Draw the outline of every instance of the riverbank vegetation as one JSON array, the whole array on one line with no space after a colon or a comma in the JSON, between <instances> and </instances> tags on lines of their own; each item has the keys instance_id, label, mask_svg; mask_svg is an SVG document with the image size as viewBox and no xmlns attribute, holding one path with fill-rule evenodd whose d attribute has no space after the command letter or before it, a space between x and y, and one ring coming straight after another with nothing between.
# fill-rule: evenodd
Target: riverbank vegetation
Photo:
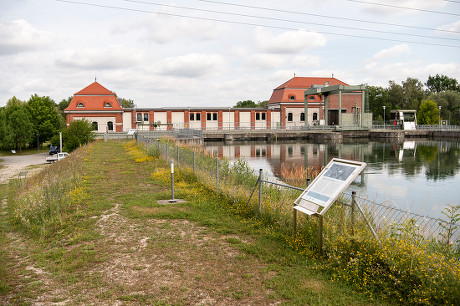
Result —
<instances>
[{"instance_id":1,"label":"riverbank vegetation","mask_svg":"<svg viewBox=\"0 0 460 306\"><path fill-rule=\"evenodd\" d=\"M21 280L21 268L7 267L11 275L2 286L3 300L30 302L45 290L54 300L75 303L105 303L124 301L141 303L188 304L193 302L262 304L279 302L289 304L360 304L393 302L407 304L458 304L460 300L460 266L458 260L458 244L452 244L441 251L436 246L444 241L423 239L412 222L382 229L381 245L373 237L362 219L355 219L351 233L349 213L337 204L329 211L324 221L324 256L318 256L318 219L298 215L297 236L293 236L292 203L298 193L265 186L261 211L255 196L248 201L258 179L243 160L231 166L227 161L218 160L212 155L196 153L196 171L189 165L194 150L168 145L168 156L176 159L175 184L175 199L185 199L185 204L161 205L156 201L170 199L170 162L162 159L166 153L163 146L139 146L134 143L100 142L78 149L63 161L52 165L37 177L9 183L8 215L2 218L3 229L12 226L29 247L18 256L27 256L59 282L61 293L47 288L34 276L27 280ZM11 256L4 240L12 240L4 235L1 250L6 257ZM218 181L212 173L217 168L221 175ZM14 285L22 282L22 289ZM173 282L163 279L167 275Z\"/></svg>"}]
</instances>

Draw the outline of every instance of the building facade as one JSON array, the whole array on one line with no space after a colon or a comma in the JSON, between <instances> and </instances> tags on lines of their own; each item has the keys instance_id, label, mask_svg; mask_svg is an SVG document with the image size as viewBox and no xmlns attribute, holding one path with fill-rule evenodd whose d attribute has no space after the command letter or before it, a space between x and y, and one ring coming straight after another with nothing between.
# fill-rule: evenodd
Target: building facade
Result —
<instances>
[{"instance_id":1,"label":"building facade","mask_svg":"<svg viewBox=\"0 0 460 306\"><path fill-rule=\"evenodd\" d=\"M331 85L348 85L343 82L334 78L317 78L295 77L274 89L266 108L202 107L204 108L188 107L176 108L172 107L152 108L122 108L115 94L96 82L75 93L69 105L65 110L68 126L73 120L86 119L91 121L96 132L120 132L132 129L143 130L151 130L193 129L210 130L239 129L296 129L306 125L315 125L324 124L324 98L318 95L304 96L305 90L316 87L323 87ZM353 113L361 106L361 93L349 93L342 96L342 112ZM329 99L329 125L335 125L339 121L334 121L334 112L338 111L338 99L332 95ZM308 107L304 108L306 102Z\"/></svg>"}]
</instances>

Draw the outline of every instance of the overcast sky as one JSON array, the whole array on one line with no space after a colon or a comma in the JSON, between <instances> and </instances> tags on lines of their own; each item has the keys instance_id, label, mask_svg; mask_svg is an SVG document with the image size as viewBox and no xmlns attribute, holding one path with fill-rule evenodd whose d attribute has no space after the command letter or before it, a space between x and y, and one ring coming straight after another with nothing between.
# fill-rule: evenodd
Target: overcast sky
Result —
<instances>
[{"instance_id":1,"label":"overcast sky","mask_svg":"<svg viewBox=\"0 0 460 306\"><path fill-rule=\"evenodd\" d=\"M42 0L0 0L0 107L13 95L25 101L33 94L48 96L59 102L92 83L96 77L98 82L121 97L132 99L138 107L173 107L232 106L241 100L263 101L269 99L273 89L294 76L335 77L351 85L366 83L387 87L389 79L400 83L408 77L415 77L425 83L429 75L444 74L460 81L460 0L291 0L287 1L257 0L178 0L174 1L162 0L129 1L123 0L81 0L70 1Z\"/></svg>"}]
</instances>

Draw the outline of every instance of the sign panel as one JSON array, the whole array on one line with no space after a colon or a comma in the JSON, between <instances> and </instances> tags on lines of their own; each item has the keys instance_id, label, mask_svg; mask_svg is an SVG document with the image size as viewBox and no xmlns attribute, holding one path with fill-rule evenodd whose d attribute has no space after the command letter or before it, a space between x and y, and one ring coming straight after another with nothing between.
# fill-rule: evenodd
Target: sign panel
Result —
<instances>
[{"instance_id":1,"label":"sign panel","mask_svg":"<svg viewBox=\"0 0 460 306\"><path fill-rule=\"evenodd\" d=\"M127 134L128 135L134 135L136 131L136 129L130 129Z\"/></svg>"},{"instance_id":2,"label":"sign panel","mask_svg":"<svg viewBox=\"0 0 460 306\"><path fill-rule=\"evenodd\" d=\"M334 158L328 164L315 179L303 192L295 201L296 206L294 208L307 214L311 215L315 214L324 215L331 205L335 202L338 197L351 183L361 172L365 168L367 164L363 162L352 161Z\"/></svg>"}]
</instances>

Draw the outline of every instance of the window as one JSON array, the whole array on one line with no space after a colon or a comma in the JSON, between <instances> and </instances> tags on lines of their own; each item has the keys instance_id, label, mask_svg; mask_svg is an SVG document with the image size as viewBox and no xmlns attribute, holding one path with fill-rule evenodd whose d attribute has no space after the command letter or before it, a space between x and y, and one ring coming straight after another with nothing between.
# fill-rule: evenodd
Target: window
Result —
<instances>
[{"instance_id":1,"label":"window","mask_svg":"<svg viewBox=\"0 0 460 306\"><path fill-rule=\"evenodd\" d=\"M318 120L318 113L314 112L313 115L313 119L314 121Z\"/></svg>"},{"instance_id":2,"label":"window","mask_svg":"<svg viewBox=\"0 0 460 306\"><path fill-rule=\"evenodd\" d=\"M291 122L293 121L293 113L288 113L288 121Z\"/></svg>"},{"instance_id":3,"label":"window","mask_svg":"<svg viewBox=\"0 0 460 306\"><path fill-rule=\"evenodd\" d=\"M105 108L111 108L111 104L109 102L105 102L104 107Z\"/></svg>"},{"instance_id":4,"label":"window","mask_svg":"<svg viewBox=\"0 0 460 306\"><path fill-rule=\"evenodd\" d=\"M78 103L77 107L80 108L84 108L84 104L80 102L81 103Z\"/></svg>"},{"instance_id":5,"label":"window","mask_svg":"<svg viewBox=\"0 0 460 306\"><path fill-rule=\"evenodd\" d=\"M196 120L199 121L201 120L201 114L200 113L196 113Z\"/></svg>"},{"instance_id":6,"label":"window","mask_svg":"<svg viewBox=\"0 0 460 306\"><path fill-rule=\"evenodd\" d=\"M98 122L92 122L92 124L93 130L97 131L98 129Z\"/></svg>"},{"instance_id":7,"label":"window","mask_svg":"<svg viewBox=\"0 0 460 306\"><path fill-rule=\"evenodd\" d=\"M305 114L303 111L300 115L300 121L305 121Z\"/></svg>"},{"instance_id":8,"label":"window","mask_svg":"<svg viewBox=\"0 0 460 306\"><path fill-rule=\"evenodd\" d=\"M190 121L194 121L195 119L195 114L194 113L190 113L189 116Z\"/></svg>"},{"instance_id":9,"label":"window","mask_svg":"<svg viewBox=\"0 0 460 306\"><path fill-rule=\"evenodd\" d=\"M143 115L144 119L144 121L149 121L149 114L148 113L144 113Z\"/></svg>"},{"instance_id":10,"label":"window","mask_svg":"<svg viewBox=\"0 0 460 306\"><path fill-rule=\"evenodd\" d=\"M135 121L140 122L142 121L142 113L137 113L137 120Z\"/></svg>"},{"instance_id":11,"label":"window","mask_svg":"<svg viewBox=\"0 0 460 306\"><path fill-rule=\"evenodd\" d=\"M290 100L295 100L295 96L291 95L293 96L290 96Z\"/></svg>"},{"instance_id":12,"label":"window","mask_svg":"<svg viewBox=\"0 0 460 306\"><path fill-rule=\"evenodd\" d=\"M315 97L313 96L309 96L309 98L307 99L311 100L315 100Z\"/></svg>"},{"instance_id":13,"label":"window","mask_svg":"<svg viewBox=\"0 0 460 306\"><path fill-rule=\"evenodd\" d=\"M209 122L211 120L212 116L212 114L210 113L208 113L206 114L207 118L206 118Z\"/></svg>"},{"instance_id":14,"label":"window","mask_svg":"<svg viewBox=\"0 0 460 306\"><path fill-rule=\"evenodd\" d=\"M266 120L266 113L262 113L262 120Z\"/></svg>"},{"instance_id":15,"label":"window","mask_svg":"<svg viewBox=\"0 0 460 306\"><path fill-rule=\"evenodd\" d=\"M256 120L260 120L260 113L256 113Z\"/></svg>"},{"instance_id":16,"label":"window","mask_svg":"<svg viewBox=\"0 0 460 306\"><path fill-rule=\"evenodd\" d=\"M109 131L113 131L113 123L114 122L110 121L108 122L107 123L107 127Z\"/></svg>"},{"instance_id":17,"label":"window","mask_svg":"<svg viewBox=\"0 0 460 306\"><path fill-rule=\"evenodd\" d=\"M217 121L217 116L218 118L217 113L213 113L213 120L216 121Z\"/></svg>"}]
</instances>

